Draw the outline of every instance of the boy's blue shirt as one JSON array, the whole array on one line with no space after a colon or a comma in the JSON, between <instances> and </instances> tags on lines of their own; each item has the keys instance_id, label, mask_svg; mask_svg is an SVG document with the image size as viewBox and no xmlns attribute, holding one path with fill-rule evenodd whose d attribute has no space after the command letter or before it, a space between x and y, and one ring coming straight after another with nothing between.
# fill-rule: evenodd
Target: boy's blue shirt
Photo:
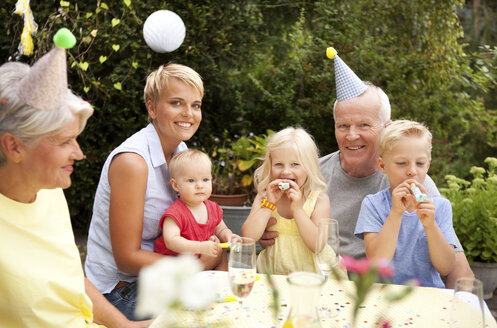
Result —
<instances>
[{"instance_id":1,"label":"boy's blue shirt","mask_svg":"<svg viewBox=\"0 0 497 328\"><path fill-rule=\"evenodd\" d=\"M420 220L415 212L409 213L406 211L403 215L398 237L397 247L393 258L391 262L394 268L393 282L396 284L403 284L410 279L417 278L422 286L432 287L445 288L440 276L430 261L428 245L425 232ZM364 237L363 232L379 232L390 212L392 205L392 199L389 189L385 189L375 194L366 196L362 203L355 231L355 235L363 240ZM450 202L446 199L440 196L434 195L429 195L435 206L435 220L444 236L449 244L455 245L457 240L452 223L452 208Z\"/></svg>"}]
</instances>

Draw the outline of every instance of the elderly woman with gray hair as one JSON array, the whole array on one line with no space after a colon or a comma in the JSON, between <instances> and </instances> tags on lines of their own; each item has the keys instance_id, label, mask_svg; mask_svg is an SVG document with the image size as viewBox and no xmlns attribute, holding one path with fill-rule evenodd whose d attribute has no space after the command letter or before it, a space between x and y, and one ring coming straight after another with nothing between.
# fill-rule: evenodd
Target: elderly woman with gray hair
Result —
<instances>
[{"instance_id":1,"label":"elderly woman with gray hair","mask_svg":"<svg viewBox=\"0 0 497 328\"><path fill-rule=\"evenodd\" d=\"M12 62L0 65L0 250L0 327L97 327L101 324L110 327L146 327L148 322L131 322L108 302L104 297L84 276L79 253L74 241L67 203L62 190L70 186L74 162L85 158L76 140L93 112L91 105L72 93L67 87L65 49L55 48L31 67L25 64Z\"/></svg>"}]
</instances>

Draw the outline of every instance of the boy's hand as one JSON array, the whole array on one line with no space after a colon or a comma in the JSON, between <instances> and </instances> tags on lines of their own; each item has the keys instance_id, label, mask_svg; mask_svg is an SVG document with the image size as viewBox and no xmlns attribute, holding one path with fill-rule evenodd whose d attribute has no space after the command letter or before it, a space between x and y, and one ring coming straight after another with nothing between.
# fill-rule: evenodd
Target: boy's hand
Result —
<instances>
[{"instance_id":1,"label":"boy's hand","mask_svg":"<svg viewBox=\"0 0 497 328\"><path fill-rule=\"evenodd\" d=\"M402 216L405 210L412 212L416 208L415 199L410 189L409 182L407 182L411 180L406 180L393 189L392 194L392 207L391 211L398 215Z\"/></svg>"},{"instance_id":2,"label":"boy's hand","mask_svg":"<svg viewBox=\"0 0 497 328\"><path fill-rule=\"evenodd\" d=\"M420 219L422 224L425 229L432 226L434 224L436 224L435 217L435 206L433 200L428 196L427 200L422 202L417 202L416 207L416 213ZM423 185L415 183L420 188L421 192L427 195L427 192Z\"/></svg>"}]
</instances>

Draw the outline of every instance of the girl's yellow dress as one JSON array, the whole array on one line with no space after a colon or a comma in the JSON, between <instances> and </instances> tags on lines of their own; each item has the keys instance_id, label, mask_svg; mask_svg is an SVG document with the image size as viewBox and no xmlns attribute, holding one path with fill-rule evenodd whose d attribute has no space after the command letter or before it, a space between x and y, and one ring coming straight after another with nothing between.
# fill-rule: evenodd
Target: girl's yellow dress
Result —
<instances>
[{"instance_id":1,"label":"girl's yellow dress","mask_svg":"<svg viewBox=\"0 0 497 328\"><path fill-rule=\"evenodd\" d=\"M257 259L257 271L264 274L268 269L274 274L286 275L295 271L320 272L315 264L314 255L312 251L307 247L301 237L296 224L295 219L287 219L280 216L275 209L271 216L277 219L276 224L268 228L269 231L278 231L279 235L275 240L275 244L268 247L261 252ZM310 192L304 204L303 208L306 214L310 217L312 213L320 192ZM331 253L333 251L330 246Z\"/></svg>"}]
</instances>

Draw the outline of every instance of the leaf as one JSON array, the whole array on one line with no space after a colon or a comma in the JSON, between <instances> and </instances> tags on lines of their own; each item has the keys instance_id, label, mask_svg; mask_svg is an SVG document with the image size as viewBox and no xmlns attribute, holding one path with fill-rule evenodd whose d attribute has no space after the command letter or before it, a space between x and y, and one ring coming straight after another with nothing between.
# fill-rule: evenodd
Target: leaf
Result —
<instances>
[{"instance_id":1,"label":"leaf","mask_svg":"<svg viewBox=\"0 0 497 328\"><path fill-rule=\"evenodd\" d=\"M100 7L106 10L109 10L109 8L107 4L103 2L100 4Z\"/></svg>"},{"instance_id":2,"label":"leaf","mask_svg":"<svg viewBox=\"0 0 497 328\"><path fill-rule=\"evenodd\" d=\"M120 23L120 19L114 18L111 20L111 24L113 28L114 27Z\"/></svg>"},{"instance_id":3,"label":"leaf","mask_svg":"<svg viewBox=\"0 0 497 328\"><path fill-rule=\"evenodd\" d=\"M112 47L113 50L117 52L120 48L120 45L116 44L113 44Z\"/></svg>"},{"instance_id":4,"label":"leaf","mask_svg":"<svg viewBox=\"0 0 497 328\"><path fill-rule=\"evenodd\" d=\"M132 62L132 67L135 69L139 68L138 67L138 62Z\"/></svg>"},{"instance_id":5,"label":"leaf","mask_svg":"<svg viewBox=\"0 0 497 328\"><path fill-rule=\"evenodd\" d=\"M131 3L131 0L124 0L125 5L128 7L130 7Z\"/></svg>"},{"instance_id":6,"label":"leaf","mask_svg":"<svg viewBox=\"0 0 497 328\"><path fill-rule=\"evenodd\" d=\"M122 86L120 82L115 83L113 84L114 88L118 90L122 90Z\"/></svg>"},{"instance_id":7,"label":"leaf","mask_svg":"<svg viewBox=\"0 0 497 328\"><path fill-rule=\"evenodd\" d=\"M89 66L89 63L87 62L82 62L77 65L84 71L88 71L87 70Z\"/></svg>"},{"instance_id":8,"label":"leaf","mask_svg":"<svg viewBox=\"0 0 497 328\"><path fill-rule=\"evenodd\" d=\"M85 93L89 93L88 92L90 89L90 87L84 87L83 89Z\"/></svg>"},{"instance_id":9,"label":"leaf","mask_svg":"<svg viewBox=\"0 0 497 328\"><path fill-rule=\"evenodd\" d=\"M69 1L65 1L61 0L60 2L60 6L63 7L68 7L70 6L70 2Z\"/></svg>"},{"instance_id":10,"label":"leaf","mask_svg":"<svg viewBox=\"0 0 497 328\"><path fill-rule=\"evenodd\" d=\"M103 63L107 60L107 56L100 56L99 58L99 62L102 64Z\"/></svg>"},{"instance_id":11,"label":"leaf","mask_svg":"<svg viewBox=\"0 0 497 328\"><path fill-rule=\"evenodd\" d=\"M98 31L99 30L96 29L92 30L90 34L94 37L96 37L98 32Z\"/></svg>"}]
</instances>

